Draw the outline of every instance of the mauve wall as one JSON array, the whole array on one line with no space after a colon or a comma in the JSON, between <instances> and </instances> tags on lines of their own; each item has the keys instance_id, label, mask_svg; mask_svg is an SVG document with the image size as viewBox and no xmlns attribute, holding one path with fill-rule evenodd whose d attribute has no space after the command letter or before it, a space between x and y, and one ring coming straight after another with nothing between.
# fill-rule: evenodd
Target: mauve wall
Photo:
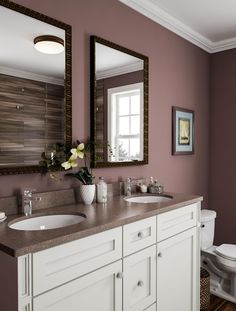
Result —
<instances>
[{"instance_id":1,"label":"mauve wall","mask_svg":"<svg viewBox=\"0 0 236 311\"><path fill-rule=\"evenodd\" d=\"M210 135L211 139L210 150L210 163L209 186L209 200L210 208L217 211L216 228L216 233L215 240L216 244L225 243L231 243L236 244L236 201L235 197L236 191L236 118L236 49L214 54L211 58L211 103L210 107L211 117Z\"/></svg>"},{"instance_id":2,"label":"mauve wall","mask_svg":"<svg viewBox=\"0 0 236 311\"><path fill-rule=\"evenodd\" d=\"M141 167L98 169L94 171L96 176L103 175L108 181L115 180L119 177L136 176L155 176L165 185L165 189L174 192L193 193L200 194L207 198L208 188L209 100L209 55L200 49L115 0L18 0L16 2L72 25L73 51L73 138L82 140L89 135L89 39L89 35L96 35L143 54L149 56L149 115L150 119L149 128L149 164ZM185 156L171 156L171 109L172 105L188 108L195 110L195 131L196 135L195 144L195 155ZM0 196L9 196L21 187L31 186L40 191L61 188L67 188L71 185L72 181L68 179L61 183L52 182L49 178L43 177L38 174L30 175L0 177Z\"/></svg>"}]
</instances>

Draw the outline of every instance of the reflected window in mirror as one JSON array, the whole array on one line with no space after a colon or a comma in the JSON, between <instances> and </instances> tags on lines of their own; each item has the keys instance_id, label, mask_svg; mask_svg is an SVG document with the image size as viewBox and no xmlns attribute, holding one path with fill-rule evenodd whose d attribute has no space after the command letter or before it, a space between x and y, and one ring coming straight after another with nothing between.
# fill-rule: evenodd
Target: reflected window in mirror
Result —
<instances>
[{"instance_id":1,"label":"reflected window in mirror","mask_svg":"<svg viewBox=\"0 0 236 311\"><path fill-rule=\"evenodd\" d=\"M91 114L91 136L94 143L94 155L92 163L93 167L101 167L135 165L140 165L148 163L148 58L142 55L105 40L94 36L91 39L91 97L92 101Z\"/></svg>"},{"instance_id":2,"label":"reflected window in mirror","mask_svg":"<svg viewBox=\"0 0 236 311\"><path fill-rule=\"evenodd\" d=\"M0 55L0 174L12 174L40 172L39 162L43 151L50 158L53 153L53 146L58 142L66 145L71 143L71 27L68 25L9 1L0 0L0 33L2 40ZM47 41L49 38L60 41L61 47L61 52L56 54L43 53L38 51L34 45L36 38L40 39L42 35Z\"/></svg>"},{"instance_id":3,"label":"reflected window in mirror","mask_svg":"<svg viewBox=\"0 0 236 311\"><path fill-rule=\"evenodd\" d=\"M125 86L108 89L108 142L110 143L111 149L117 151L112 154L108 153L108 161L112 162L133 161L143 161L143 150L141 147L143 143L143 82L131 84L124 85Z\"/></svg>"}]
</instances>

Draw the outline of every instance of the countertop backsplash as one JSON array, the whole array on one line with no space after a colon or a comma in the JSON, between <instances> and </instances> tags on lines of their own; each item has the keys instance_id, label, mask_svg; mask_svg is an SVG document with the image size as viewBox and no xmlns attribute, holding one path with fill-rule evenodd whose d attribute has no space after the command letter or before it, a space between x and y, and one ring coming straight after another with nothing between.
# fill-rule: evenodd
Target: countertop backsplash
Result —
<instances>
[{"instance_id":1,"label":"countertop backsplash","mask_svg":"<svg viewBox=\"0 0 236 311\"><path fill-rule=\"evenodd\" d=\"M53 191L43 192L39 192L35 191L32 196L40 197L42 200L33 201L33 211L46 208L50 208L58 206L74 204L81 203L81 200L79 192L79 187L71 189L65 189ZM20 190L18 195L10 197L4 197L0 198L0 211L7 213L5 215L21 214L21 195ZM117 182L108 184L108 197L111 197L123 194L124 184L123 182Z\"/></svg>"}]
</instances>

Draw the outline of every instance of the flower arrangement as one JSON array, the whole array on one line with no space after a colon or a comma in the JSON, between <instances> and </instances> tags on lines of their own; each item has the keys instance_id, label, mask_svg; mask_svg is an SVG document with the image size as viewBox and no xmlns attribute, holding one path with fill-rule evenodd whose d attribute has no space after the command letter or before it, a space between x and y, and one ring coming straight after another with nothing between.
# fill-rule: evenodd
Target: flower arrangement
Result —
<instances>
[{"instance_id":1,"label":"flower arrangement","mask_svg":"<svg viewBox=\"0 0 236 311\"><path fill-rule=\"evenodd\" d=\"M50 150L42 153L42 159L39 164L44 172L51 172L51 176L54 176L53 171L59 171L72 169L78 166L78 160L80 159L84 161L84 166L80 167L78 171L74 173L68 173L65 175L69 176L74 177L80 181L84 185L93 185L94 176L92 174L92 170L89 165L90 159L91 143L87 142L88 143L81 143L80 141L76 141L72 146L72 148L66 148L63 144L59 143L54 144Z\"/></svg>"},{"instance_id":2,"label":"flower arrangement","mask_svg":"<svg viewBox=\"0 0 236 311\"><path fill-rule=\"evenodd\" d=\"M77 162L78 158L83 159L84 159L84 166L79 168L79 170L75 173L68 173L65 175L70 176L77 178L83 185L92 185L93 183L94 176L92 174L92 169L88 166L88 162L91 160L87 158L89 153L88 144L86 147L84 143L79 143L81 142L77 141L78 144L77 147L71 149L70 152L71 154L68 160L62 163L61 166L66 170L79 166Z\"/></svg>"}]
</instances>

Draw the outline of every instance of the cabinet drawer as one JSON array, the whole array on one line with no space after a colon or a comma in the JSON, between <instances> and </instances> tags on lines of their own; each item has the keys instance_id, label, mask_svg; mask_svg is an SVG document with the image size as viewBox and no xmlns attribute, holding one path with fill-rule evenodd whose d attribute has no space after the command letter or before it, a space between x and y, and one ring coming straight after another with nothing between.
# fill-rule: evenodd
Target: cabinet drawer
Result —
<instances>
[{"instance_id":1,"label":"cabinet drawer","mask_svg":"<svg viewBox=\"0 0 236 311\"><path fill-rule=\"evenodd\" d=\"M122 256L122 227L117 228L100 233L78 240L71 242L45 250L33 254L33 295L36 295L60 285L114 261L119 260Z\"/></svg>"},{"instance_id":2,"label":"cabinet drawer","mask_svg":"<svg viewBox=\"0 0 236 311\"><path fill-rule=\"evenodd\" d=\"M156 301L156 245L153 246L132 255L124 258L123 265L124 276L123 285L123 291L124 311L143 311L149 306Z\"/></svg>"},{"instance_id":3,"label":"cabinet drawer","mask_svg":"<svg viewBox=\"0 0 236 311\"><path fill-rule=\"evenodd\" d=\"M33 310L36 311L110 311L122 311L122 279L117 278L117 274L122 271L122 261L120 260L95 271L52 290L33 299Z\"/></svg>"},{"instance_id":4,"label":"cabinet drawer","mask_svg":"<svg viewBox=\"0 0 236 311\"><path fill-rule=\"evenodd\" d=\"M158 242L184 231L197 225L198 206L196 203L178 209L161 214L157 216L157 240Z\"/></svg>"},{"instance_id":5,"label":"cabinet drawer","mask_svg":"<svg viewBox=\"0 0 236 311\"><path fill-rule=\"evenodd\" d=\"M156 243L156 217L153 217L145 219L123 226L123 251L124 257L149 246Z\"/></svg>"}]
</instances>

